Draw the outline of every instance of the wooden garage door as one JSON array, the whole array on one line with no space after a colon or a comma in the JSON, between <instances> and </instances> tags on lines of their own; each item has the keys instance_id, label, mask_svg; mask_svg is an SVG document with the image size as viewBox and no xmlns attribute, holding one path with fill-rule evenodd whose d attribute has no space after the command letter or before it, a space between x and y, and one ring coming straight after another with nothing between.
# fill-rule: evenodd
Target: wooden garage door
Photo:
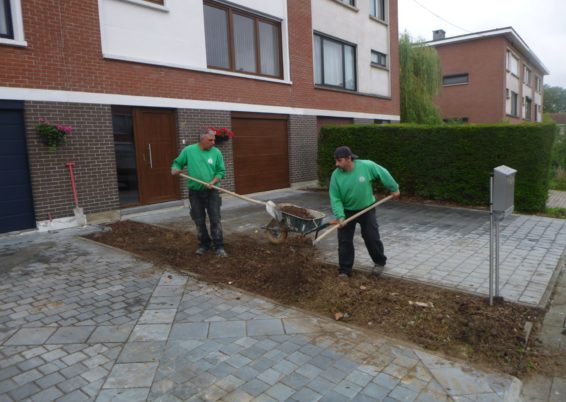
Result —
<instances>
[{"instance_id":1,"label":"wooden garage door","mask_svg":"<svg viewBox=\"0 0 566 402\"><path fill-rule=\"evenodd\" d=\"M287 116L281 115L269 115L232 113L232 129L235 134L233 141L233 150L235 183L236 193L245 194L289 187L289 166Z\"/></svg>"},{"instance_id":2,"label":"wooden garage door","mask_svg":"<svg viewBox=\"0 0 566 402\"><path fill-rule=\"evenodd\" d=\"M35 219L29 173L23 114L23 102L9 101L0 101L0 195L0 233L26 229L35 228Z\"/></svg>"}]
</instances>

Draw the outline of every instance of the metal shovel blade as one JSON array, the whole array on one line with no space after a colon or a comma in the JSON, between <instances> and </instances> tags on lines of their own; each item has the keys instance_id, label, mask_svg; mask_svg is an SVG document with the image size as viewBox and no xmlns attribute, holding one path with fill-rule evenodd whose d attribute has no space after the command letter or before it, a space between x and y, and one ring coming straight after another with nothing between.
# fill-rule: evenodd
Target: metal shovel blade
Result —
<instances>
[{"instance_id":1,"label":"metal shovel blade","mask_svg":"<svg viewBox=\"0 0 566 402\"><path fill-rule=\"evenodd\" d=\"M266 212L271 216L277 221L280 222L282 219L282 215L276 204L272 201L267 201L265 205L266 207Z\"/></svg>"}]
</instances>

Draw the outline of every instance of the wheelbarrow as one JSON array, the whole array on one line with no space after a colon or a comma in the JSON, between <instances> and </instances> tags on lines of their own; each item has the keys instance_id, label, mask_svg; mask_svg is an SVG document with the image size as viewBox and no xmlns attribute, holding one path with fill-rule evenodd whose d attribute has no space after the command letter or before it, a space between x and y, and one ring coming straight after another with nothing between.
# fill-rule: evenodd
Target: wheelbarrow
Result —
<instances>
[{"instance_id":1,"label":"wheelbarrow","mask_svg":"<svg viewBox=\"0 0 566 402\"><path fill-rule=\"evenodd\" d=\"M310 209L299 207L293 204L285 203L281 203L277 205L281 216L280 220L274 218L264 227L266 235L269 240L272 244L280 244L286 240L290 232L298 233L301 237L315 232L315 239L318 235L319 231L333 224L333 221L324 221L325 213ZM311 217L307 218L286 211L286 207L295 207L303 210Z\"/></svg>"}]
</instances>

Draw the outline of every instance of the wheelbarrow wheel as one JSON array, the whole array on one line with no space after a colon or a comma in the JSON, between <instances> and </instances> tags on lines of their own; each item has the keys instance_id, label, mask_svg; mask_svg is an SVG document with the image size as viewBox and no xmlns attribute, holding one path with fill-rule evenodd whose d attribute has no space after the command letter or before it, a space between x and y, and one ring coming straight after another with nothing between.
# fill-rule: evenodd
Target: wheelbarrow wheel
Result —
<instances>
[{"instance_id":1,"label":"wheelbarrow wheel","mask_svg":"<svg viewBox=\"0 0 566 402\"><path fill-rule=\"evenodd\" d=\"M285 225L281 223L274 219L272 219L266 227L266 234L269 240L273 244L280 244L285 241L288 235L288 231Z\"/></svg>"}]
</instances>

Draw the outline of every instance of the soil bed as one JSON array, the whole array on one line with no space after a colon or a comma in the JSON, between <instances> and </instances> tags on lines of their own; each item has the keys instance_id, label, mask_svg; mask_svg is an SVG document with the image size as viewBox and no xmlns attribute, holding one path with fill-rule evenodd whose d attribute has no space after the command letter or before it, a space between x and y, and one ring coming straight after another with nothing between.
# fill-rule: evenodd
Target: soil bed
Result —
<instances>
[{"instance_id":1,"label":"soil bed","mask_svg":"<svg viewBox=\"0 0 566 402\"><path fill-rule=\"evenodd\" d=\"M227 284L267 297L285 304L295 306L399 339L409 341L431 350L437 351L508 373L521 376L527 373L528 369L553 366L553 360L531 345L525 346L524 327L526 321L534 322L535 331L544 316L544 311L505 302L489 308L484 298L389 277L377 277L356 272L352 278L346 280L337 278L335 266L316 261L316 248L311 246L310 240L294 237L279 245L273 245L265 241L263 233L254 235L229 234L225 246L230 258L218 258L212 251L200 257L195 255L197 240L193 233L177 231L130 221L123 221L109 225L111 231L90 235L90 239L132 252L157 264L196 273L208 282Z\"/></svg>"}]
</instances>

